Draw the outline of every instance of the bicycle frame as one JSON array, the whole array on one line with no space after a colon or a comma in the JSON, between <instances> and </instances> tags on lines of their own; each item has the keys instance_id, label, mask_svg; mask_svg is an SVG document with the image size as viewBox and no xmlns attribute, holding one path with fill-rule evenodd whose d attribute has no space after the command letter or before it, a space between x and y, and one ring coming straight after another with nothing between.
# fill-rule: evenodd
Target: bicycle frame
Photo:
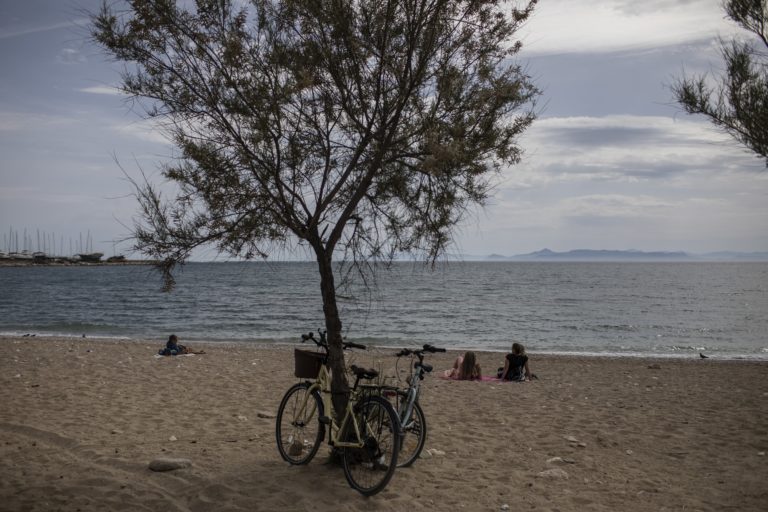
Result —
<instances>
[{"instance_id":1,"label":"bicycle frame","mask_svg":"<svg viewBox=\"0 0 768 512\"><path fill-rule=\"evenodd\" d=\"M421 366L421 363L417 363L416 367L417 371L411 374L410 379L409 386L405 392L405 398L401 405L401 410L398 411L398 415L401 423L401 430L409 424L413 413L414 405L418 399L420 390L420 384L424 374L424 370Z\"/></svg>"},{"instance_id":2,"label":"bicycle frame","mask_svg":"<svg viewBox=\"0 0 768 512\"><path fill-rule=\"evenodd\" d=\"M317 378L311 384L299 410L302 416L306 409L311 396L314 391L319 391L324 409L331 412L331 415L319 420L329 426L328 443L332 446L341 448L346 447L361 448L364 444L357 419L353 413L353 408L354 399L357 395L357 382L352 391L352 395L348 401L344 416L339 423L334 418L333 405L331 401L331 375L326 364L322 364ZM356 442L351 442L340 439L341 435L350 420L355 436ZM312 411L312 416L318 412Z\"/></svg>"},{"instance_id":3,"label":"bicycle frame","mask_svg":"<svg viewBox=\"0 0 768 512\"><path fill-rule=\"evenodd\" d=\"M412 371L409 378L408 387L405 393L405 398L398 411L398 415L401 423L401 430L409 424L413 413L414 405L417 401L420 393L420 386L421 382L424 378L425 374L431 371L432 367L428 365L425 367L423 360L424 354L420 351L408 351L409 353L418 356L418 361L411 367L416 371ZM444 349L436 349L432 347L425 344L425 348L430 347L430 350L439 351L444 351Z\"/></svg>"}]
</instances>

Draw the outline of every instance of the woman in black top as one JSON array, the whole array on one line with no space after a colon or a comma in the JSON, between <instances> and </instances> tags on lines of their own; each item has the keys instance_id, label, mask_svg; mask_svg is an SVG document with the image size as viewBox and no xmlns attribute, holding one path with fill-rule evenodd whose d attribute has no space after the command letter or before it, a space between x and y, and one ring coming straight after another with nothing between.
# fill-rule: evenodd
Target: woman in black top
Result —
<instances>
[{"instance_id":1,"label":"woman in black top","mask_svg":"<svg viewBox=\"0 0 768 512\"><path fill-rule=\"evenodd\" d=\"M525 353L525 349L523 345L519 343L513 343L512 348L512 353L506 355L504 368L499 370L499 376L502 380L517 381L521 381L530 380L532 375L529 368L528 361L528 357Z\"/></svg>"}]
</instances>

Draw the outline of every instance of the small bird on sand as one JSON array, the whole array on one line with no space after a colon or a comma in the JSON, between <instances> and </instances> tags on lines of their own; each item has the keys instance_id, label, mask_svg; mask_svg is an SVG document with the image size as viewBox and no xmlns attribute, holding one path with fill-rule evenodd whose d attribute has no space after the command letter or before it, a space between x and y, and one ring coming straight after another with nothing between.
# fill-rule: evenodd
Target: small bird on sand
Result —
<instances>
[{"instance_id":1,"label":"small bird on sand","mask_svg":"<svg viewBox=\"0 0 768 512\"><path fill-rule=\"evenodd\" d=\"M700 354L699 354L701 359L705 359L709 358L709 357L700 352Z\"/></svg>"}]
</instances>

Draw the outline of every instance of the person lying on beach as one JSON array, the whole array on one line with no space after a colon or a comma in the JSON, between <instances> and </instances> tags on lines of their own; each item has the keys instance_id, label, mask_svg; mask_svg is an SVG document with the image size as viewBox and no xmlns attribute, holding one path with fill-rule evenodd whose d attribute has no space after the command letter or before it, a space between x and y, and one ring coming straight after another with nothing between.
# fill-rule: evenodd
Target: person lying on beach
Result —
<instances>
[{"instance_id":1,"label":"person lying on beach","mask_svg":"<svg viewBox=\"0 0 768 512\"><path fill-rule=\"evenodd\" d=\"M462 356L457 357L451 369L444 372L444 377L447 378L459 380L481 380L481 368L476 362L476 357L473 351L468 351Z\"/></svg>"},{"instance_id":2,"label":"person lying on beach","mask_svg":"<svg viewBox=\"0 0 768 512\"><path fill-rule=\"evenodd\" d=\"M195 351L179 343L178 342L178 337L174 334L170 335L165 347L159 350L159 355L171 355L194 354L205 354L204 350Z\"/></svg>"},{"instance_id":3,"label":"person lying on beach","mask_svg":"<svg viewBox=\"0 0 768 512\"><path fill-rule=\"evenodd\" d=\"M497 375L501 380L512 381L523 381L530 380L536 376L529 370L528 358L523 345L516 342L512 344L512 352L505 356L505 366L497 371Z\"/></svg>"}]
</instances>

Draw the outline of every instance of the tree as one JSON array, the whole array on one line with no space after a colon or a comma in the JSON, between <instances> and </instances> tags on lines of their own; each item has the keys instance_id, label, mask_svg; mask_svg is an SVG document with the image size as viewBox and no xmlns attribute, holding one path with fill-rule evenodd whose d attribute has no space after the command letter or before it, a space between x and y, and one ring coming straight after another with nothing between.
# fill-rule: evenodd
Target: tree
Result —
<instances>
[{"instance_id":1,"label":"tree","mask_svg":"<svg viewBox=\"0 0 768 512\"><path fill-rule=\"evenodd\" d=\"M335 391L347 390L342 349L342 324L337 305L334 261L349 261L359 270L374 260L390 261L399 252L417 252L434 262L451 241L451 231L472 205L483 203L490 193L493 175L521 158L517 138L534 119L535 85L514 58L522 46L511 37L532 12L535 0L518 9L496 0L253 0L247 5L229 0L196 0L194 7L184 7L171 0L130 0L121 10L105 5L92 19L92 36L114 59L125 63L121 88L144 106L147 117L161 120L181 155L162 169L165 177L178 186L179 194L169 202L146 180L136 188L142 216L135 226L136 249L160 261L168 286L173 284L172 272L197 246L212 244L223 253L246 258L266 258L275 247L293 243L310 248L316 258ZM345 401L333 400L337 410Z\"/></svg>"},{"instance_id":2,"label":"tree","mask_svg":"<svg viewBox=\"0 0 768 512\"><path fill-rule=\"evenodd\" d=\"M753 152L765 159L768 168L768 61L766 51L768 47L768 11L766 0L727 0L723 6L727 17L758 37L761 43L734 40L727 42L721 40L721 51L726 67L725 72L716 86L709 86L707 76L688 77L677 80L672 89L678 102L688 114L703 114L716 126Z\"/></svg>"}]
</instances>

